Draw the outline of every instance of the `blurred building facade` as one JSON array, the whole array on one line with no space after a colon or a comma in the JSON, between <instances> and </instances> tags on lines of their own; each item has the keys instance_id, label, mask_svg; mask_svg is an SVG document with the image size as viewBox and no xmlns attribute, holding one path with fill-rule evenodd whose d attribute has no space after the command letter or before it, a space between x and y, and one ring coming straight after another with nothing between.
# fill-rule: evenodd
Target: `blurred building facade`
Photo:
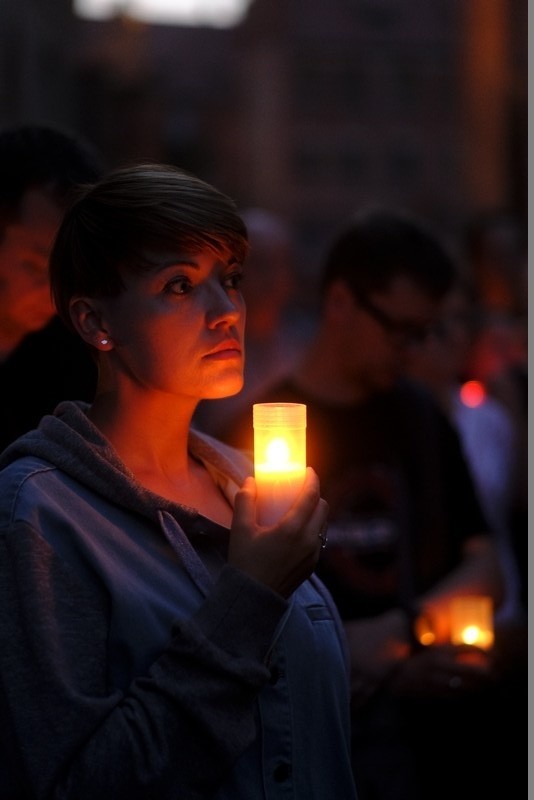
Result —
<instances>
[{"instance_id":1,"label":"blurred building facade","mask_svg":"<svg viewBox=\"0 0 534 800\"><path fill-rule=\"evenodd\" d=\"M427 216L453 235L470 213L504 206L525 217L527 189L527 0L301 0L254 0L244 21L234 29L149 25L121 16L103 23L74 18L70 0L3 0L0 15L0 124L35 121L59 123L80 131L101 149L110 166L138 159L167 160L198 173L234 197L241 206L262 206L286 216L300 236L302 262L312 274L325 241L352 210L367 202L398 203Z\"/></svg>"}]
</instances>

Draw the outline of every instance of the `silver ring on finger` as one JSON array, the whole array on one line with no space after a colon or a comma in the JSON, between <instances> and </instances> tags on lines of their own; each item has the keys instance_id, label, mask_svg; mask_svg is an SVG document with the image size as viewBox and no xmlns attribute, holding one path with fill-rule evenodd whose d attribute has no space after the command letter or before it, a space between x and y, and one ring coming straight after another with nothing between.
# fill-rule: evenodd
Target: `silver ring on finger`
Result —
<instances>
[{"instance_id":1,"label":"silver ring on finger","mask_svg":"<svg viewBox=\"0 0 534 800\"><path fill-rule=\"evenodd\" d=\"M327 545L328 539L327 532L326 534L327 528L327 523L325 523L321 529L318 535L319 538L321 542L321 549L325 549Z\"/></svg>"}]
</instances>

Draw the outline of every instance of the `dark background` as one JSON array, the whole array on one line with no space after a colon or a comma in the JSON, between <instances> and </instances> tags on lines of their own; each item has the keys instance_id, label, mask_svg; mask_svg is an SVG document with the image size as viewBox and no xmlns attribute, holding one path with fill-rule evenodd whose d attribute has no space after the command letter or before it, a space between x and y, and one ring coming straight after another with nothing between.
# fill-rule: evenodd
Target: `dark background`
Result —
<instances>
[{"instance_id":1,"label":"dark background","mask_svg":"<svg viewBox=\"0 0 534 800\"><path fill-rule=\"evenodd\" d=\"M505 207L527 221L527 0L254 0L244 21L234 29L148 25L120 15L108 21L89 21L74 17L70 0L2 0L0 8L0 124L49 121L78 131L98 145L110 167L135 160L166 160L195 172L235 198L240 206L260 205L285 215L297 231L299 267L311 288L324 243L351 212L367 202L396 203L426 216L454 241L474 213Z\"/></svg>"}]
</instances>

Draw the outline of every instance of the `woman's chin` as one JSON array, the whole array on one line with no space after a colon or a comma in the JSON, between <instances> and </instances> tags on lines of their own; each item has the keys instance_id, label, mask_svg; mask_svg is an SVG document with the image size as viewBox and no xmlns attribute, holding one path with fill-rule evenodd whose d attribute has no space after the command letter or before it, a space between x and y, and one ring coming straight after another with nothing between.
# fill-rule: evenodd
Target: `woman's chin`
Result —
<instances>
[{"instance_id":1,"label":"woman's chin","mask_svg":"<svg viewBox=\"0 0 534 800\"><path fill-rule=\"evenodd\" d=\"M203 398L210 400L222 399L233 396L239 393L243 387L243 380L226 383L224 386L220 384L215 390L215 388Z\"/></svg>"}]
</instances>

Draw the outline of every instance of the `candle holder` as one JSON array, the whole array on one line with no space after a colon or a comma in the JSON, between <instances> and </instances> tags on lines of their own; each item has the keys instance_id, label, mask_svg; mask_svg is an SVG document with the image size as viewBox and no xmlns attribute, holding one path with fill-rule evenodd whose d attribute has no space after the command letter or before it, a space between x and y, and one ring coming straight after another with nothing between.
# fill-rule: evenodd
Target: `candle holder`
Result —
<instances>
[{"instance_id":1,"label":"candle holder","mask_svg":"<svg viewBox=\"0 0 534 800\"><path fill-rule=\"evenodd\" d=\"M490 649L494 641L493 606L492 598L487 596L476 596L459 596L452 599L450 606L451 642L456 645L473 645L484 650Z\"/></svg>"},{"instance_id":2,"label":"candle holder","mask_svg":"<svg viewBox=\"0 0 534 800\"><path fill-rule=\"evenodd\" d=\"M288 511L302 487L306 470L306 405L297 403L259 403L253 405L254 451L254 465L257 488L257 520L262 525L272 525Z\"/></svg>"}]
</instances>

